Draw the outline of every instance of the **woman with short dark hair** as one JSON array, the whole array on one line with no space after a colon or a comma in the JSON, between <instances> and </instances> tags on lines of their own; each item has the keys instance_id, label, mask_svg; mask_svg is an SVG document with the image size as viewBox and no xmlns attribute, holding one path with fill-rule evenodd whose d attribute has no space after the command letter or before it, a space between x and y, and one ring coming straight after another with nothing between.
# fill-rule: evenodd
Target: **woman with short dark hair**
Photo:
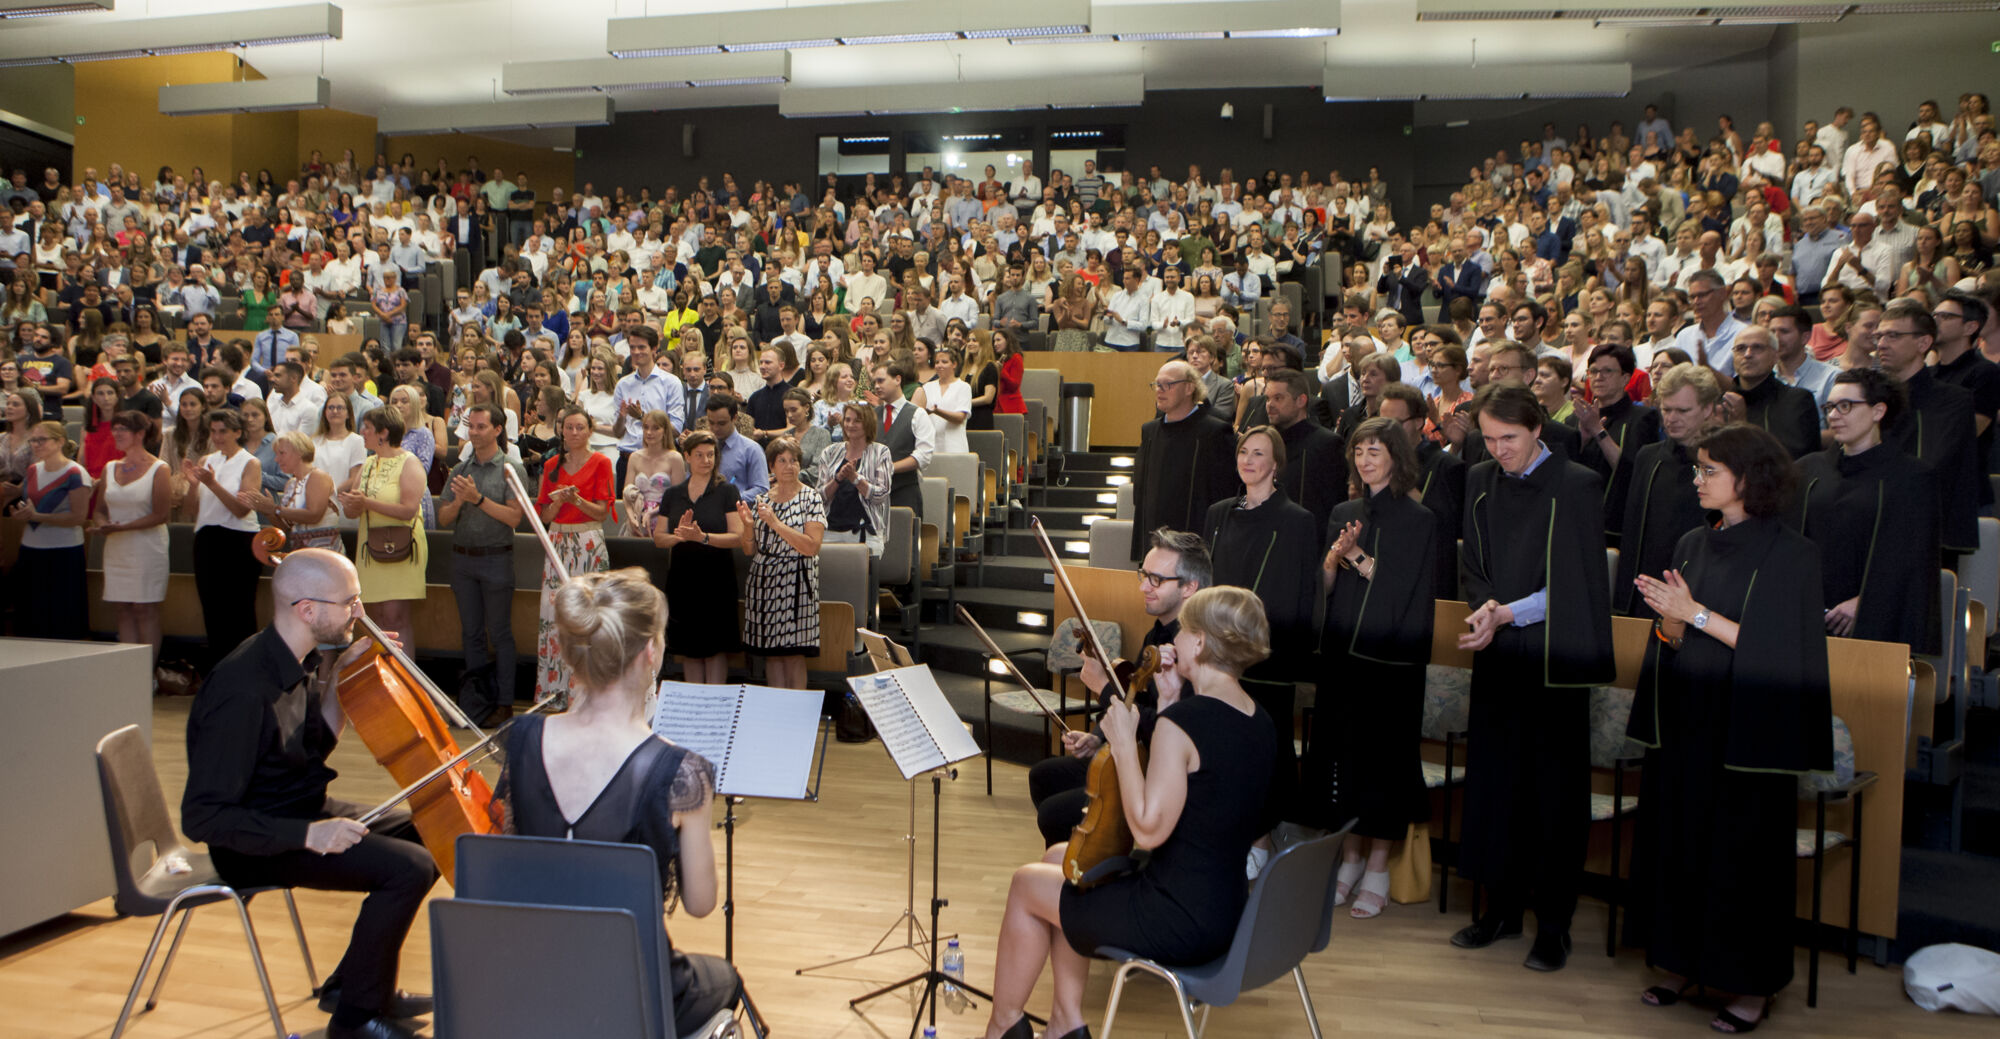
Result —
<instances>
[{"instance_id":1,"label":"woman with short dark hair","mask_svg":"<svg viewBox=\"0 0 2000 1039\"><path fill-rule=\"evenodd\" d=\"M238 411L215 407L199 420L208 430L210 452L197 461L192 457L182 458L181 467L195 501L193 561L211 667L256 633L256 595L262 570L250 548L259 526L258 516L242 497L261 488L261 467L253 454L242 445L243 423Z\"/></svg>"},{"instance_id":2,"label":"woman with short dark hair","mask_svg":"<svg viewBox=\"0 0 2000 1039\"><path fill-rule=\"evenodd\" d=\"M1703 507L1722 516L1717 528L1698 527L1681 537L1671 570L1637 578L1641 593L1657 616L1628 725L1628 735L1649 748L1642 789L1629 938L1646 947L1648 962L1667 975L1667 983L1646 989L1641 1000L1656 1007L1676 1003L1693 983L1729 1000L1710 1024L1718 1032L1739 1033L1758 1027L1792 974L1798 776L1833 768L1829 679L1818 548L1779 520L1794 481L1789 453L1769 432L1739 422L1710 434L1698 443L1696 482Z\"/></svg>"}]
</instances>

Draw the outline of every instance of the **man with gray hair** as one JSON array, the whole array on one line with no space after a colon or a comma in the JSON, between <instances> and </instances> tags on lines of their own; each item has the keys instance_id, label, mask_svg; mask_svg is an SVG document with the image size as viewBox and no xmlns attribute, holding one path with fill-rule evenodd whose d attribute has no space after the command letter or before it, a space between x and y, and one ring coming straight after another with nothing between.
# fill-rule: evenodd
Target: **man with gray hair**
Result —
<instances>
[{"instance_id":1,"label":"man with gray hair","mask_svg":"<svg viewBox=\"0 0 2000 1039\"><path fill-rule=\"evenodd\" d=\"M1143 425L1132 477L1134 508L1132 556L1137 559L1146 547L1146 532L1163 527L1179 530L1199 529L1210 506L1236 492L1239 483L1235 469L1235 438L1229 420L1211 414L1203 404L1205 389L1196 371L1182 360L1163 363L1150 386L1159 416Z\"/></svg>"},{"instance_id":2,"label":"man with gray hair","mask_svg":"<svg viewBox=\"0 0 2000 1039\"><path fill-rule=\"evenodd\" d=\"M1696 319L1680 331L1673 345L1685 351L1695 362L1709 366L1725 377L1734 377L1734 368L1731 353L1735 336L1747 326L1730 313L1724 279L1716 270L1704 268L1689 277L1687 293Z\"/></svg>"}]
</instances>

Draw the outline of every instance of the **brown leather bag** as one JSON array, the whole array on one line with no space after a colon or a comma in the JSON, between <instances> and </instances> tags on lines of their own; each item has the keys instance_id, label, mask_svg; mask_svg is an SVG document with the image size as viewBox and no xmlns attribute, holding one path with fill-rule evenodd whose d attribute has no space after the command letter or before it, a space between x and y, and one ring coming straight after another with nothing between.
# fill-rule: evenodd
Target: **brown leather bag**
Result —
<instances>
[{"instance_id":1,"label":"brown leather bag","mask_svg":"<svg viewBox=\"0 0 2000 1039\"><path fill-rule=\"evenodd\" d=\"M386 564L400 563L410 558L414 550L414 531L408 526L398 525L389 527L371 528L366 543L366 550L373 561Z\"/></svg>"}]
</instances>

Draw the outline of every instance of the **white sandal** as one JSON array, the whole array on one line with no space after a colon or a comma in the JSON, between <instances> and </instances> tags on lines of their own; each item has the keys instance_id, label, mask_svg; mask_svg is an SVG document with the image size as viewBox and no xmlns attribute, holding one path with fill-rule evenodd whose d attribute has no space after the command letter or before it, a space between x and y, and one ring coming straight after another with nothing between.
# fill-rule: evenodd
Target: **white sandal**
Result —
<instances>
[{"instance_id":1,"label":"white sandal","mask_svg":"<svg viewBox=\"0 0 2000 1039\"><path fill-rule=\"evenodd\" d=\"M1334 906L1346 905L1355 884L1362 876L1365 870L1365 860L1358 860L1353 862L1340 864L1336 876L1336 884Z\"/></svg>"},{"instance_id":2,"label":"white sandal","mask_svg":"<svg viewBox=\"0 0 2000 1039\"><path fill-rule=\"evenodd\" d=\"M1380 915L1386 906L1390 887L1390 877L1388 871L1364 873L1359 885L1359 892L1350 911L1352 918L1367 919Z\"/></svg>"}]
</instances>

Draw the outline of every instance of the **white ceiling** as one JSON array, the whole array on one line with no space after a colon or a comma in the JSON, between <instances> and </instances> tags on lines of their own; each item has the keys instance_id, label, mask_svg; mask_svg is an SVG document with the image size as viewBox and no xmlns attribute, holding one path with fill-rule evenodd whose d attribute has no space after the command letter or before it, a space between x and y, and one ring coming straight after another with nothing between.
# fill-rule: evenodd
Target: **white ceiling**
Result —
<instances>
[{"instance_id":1,"label":"white ceiling","mask_svg":"<svg viewBox=\"0 0 2000 1039\"><path fill-rule=\"evenodd\" d=\"M1342 35L1328 40L1245 40L1016 46L1003 41L968 41L799 50L792 53L792 83L804 87L1055 77L1070 71L1145 74L1148 90L1318 85L1327 62L1393 67L1456 61L1513 64L1558 61L1630 61L1637 79L1766 45L1771 28L1595 29L1587 22L1416 22L1414 0L1342 0ZM714 12L715 0L333 0L344 11L344 38L336 42L253 48L246 60L266 76L322 74L332 81L334 108L372 114L384 104L439 104L510 100L497 87L502 63L605 57L607 18ZM617 92L617 106L626 111L776 103L781 86ZM39 24L73 26L81 39L104 20L168 16L281 6L269 0L121 0L115 13L51 19ZM777 4L752 2L765 7L818 5L811 0ZM1229 0L1189 0L1225 9Z\"/></svg>"}]
</instances>

